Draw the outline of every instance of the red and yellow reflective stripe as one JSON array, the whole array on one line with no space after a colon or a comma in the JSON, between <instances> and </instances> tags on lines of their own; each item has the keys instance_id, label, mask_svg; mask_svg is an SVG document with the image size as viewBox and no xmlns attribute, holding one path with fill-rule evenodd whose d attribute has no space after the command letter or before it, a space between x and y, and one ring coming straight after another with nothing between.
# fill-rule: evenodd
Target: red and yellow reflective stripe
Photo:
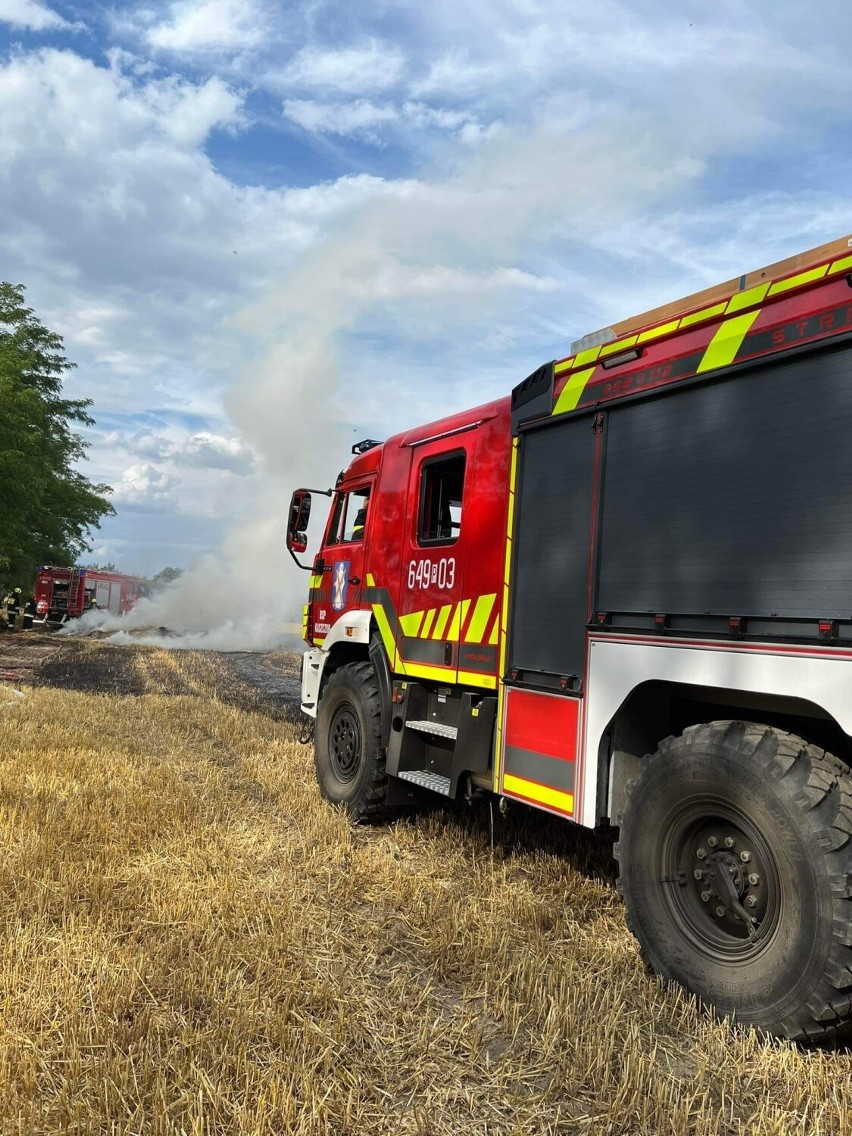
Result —
<instances>
[{"instance_id":1,"label":"red and yellow reflective stripe","mask_svg":"<svg viewBox=\"0 0 852 1136\"><path fill-rule=\"evenodd\" d=\"M506 773L503 779L503 788L504 792L536 803L565 814L573 815L574 807L574 794L559 790Z\"/></svg>"},{"instance_id":2,"label":"red and yellow reflective stripe","mask_svg":"<svg viewBox=\"0 0 852 1136\"><path fill-rule=\"evenodd\" d=\"M703 373L732 363L745 336L760 313L763 302L839 273L852 271L852 254L735 293L726 300L718 301L696 311L689 312L678 318L624 336L604 345L592 347L556 362L554 366L555 377L560 378L570 372L568 379L555 401L551 414L555 416L575 410L600 360L631 348L725 316L738 318L725 319L712 337L696 373Z\"/></svg>"}]
</instances>

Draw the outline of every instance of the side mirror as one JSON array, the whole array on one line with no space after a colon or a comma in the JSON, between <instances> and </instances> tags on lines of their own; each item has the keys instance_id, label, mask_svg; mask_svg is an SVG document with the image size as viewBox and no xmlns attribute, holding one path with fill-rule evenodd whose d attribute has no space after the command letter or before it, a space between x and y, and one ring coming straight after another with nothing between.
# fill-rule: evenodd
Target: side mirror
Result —
<instances>
[{"instance_id":1,"label":"side mirror","mask_svg":"<svg viewBox=\"0 0 852 1136\"><path fill-rule=\"evenodd\" d=\"M292 495L288 519L287 532L287 549L295 553L304 553L307 548L307 529L309 522L311 510L311 494L308 490L298 489Z\"/></svg>"},{"instance_id":2,"label":"side mirror","mask_svg":"<svg viewBox=\"0 0 852 1136\"><path fill-rule=\"evenodd\" d=\"M286 546L297 566L306 571L312 571L311 564L301 564L297 558L296 554L306 552L308 543L307 532L311 511L312 491L304 488L294 490L291 499L287 524ZM333 490L313 490L324 496L332 497Z\"/></svg>"},{"instance_id":3,"label":"side mirror","mask_svg":"<svg viewBox=\"0 0 852 1136\"><path fill-rule=\"evenodd\" d=\"M303 554L308 548L307 530L311 511L311 491L304 489L297 489L292 496L288 516L286 542L287 548L296 563L300 568L307 569L311 566L302 565L298 560L296 554Z\"/></svg>"}]
</instances>

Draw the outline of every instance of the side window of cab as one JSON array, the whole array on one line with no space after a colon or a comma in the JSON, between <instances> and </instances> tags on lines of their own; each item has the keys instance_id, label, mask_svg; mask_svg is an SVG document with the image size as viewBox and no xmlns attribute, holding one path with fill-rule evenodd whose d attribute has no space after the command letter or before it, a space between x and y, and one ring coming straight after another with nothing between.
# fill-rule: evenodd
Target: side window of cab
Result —
<instances>
[{"instance_id":1,"label":"side window of cab","mask_svg":"<svg viewBox=\"0 0 852 1136\"><path fill-rule=\"evenodd\" d=\"M371 486L364 486L353 490L339 493L334 508L326 542L329 546L363 541L365 532Z\"/></svg>"},{"instance_id":2,"label":"side window of cab","mask_svg":"<svg viewBox=\"0 0 852 1136\"><path fill-rule=\"evenodd\" d=\"M458 540L461 528L466 456L464 450L450 454L428 459L423 463L420 479L420 497L417 536L419 545L448 545Z\"/></svg>"}]
</instances>

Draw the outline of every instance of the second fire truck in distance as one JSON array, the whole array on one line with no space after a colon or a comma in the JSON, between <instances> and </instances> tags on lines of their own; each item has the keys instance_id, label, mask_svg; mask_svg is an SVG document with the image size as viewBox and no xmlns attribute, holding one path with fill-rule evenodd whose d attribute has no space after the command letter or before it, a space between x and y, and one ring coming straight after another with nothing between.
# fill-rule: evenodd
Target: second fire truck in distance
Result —
<instances>
[{"instance_id":1,"label":"second fire truck in distance","mask_svg":"<svg viewBox=\"0 0 852 1136\"><path fill-rule=\"evenodd\" d=\"M569 356L540 367L503 399L361 446L335 488L305 607L302 710L315 719L315 762L321 792L357 820L381 820L423 788L450 798L490 792L592 827L607 819L621 830L615 850L629 923L650 966L728 1016L773 1034L809 1041L843 1034L852 1023L852 239L846 238L586 337ZM306 551L311 492L298 489L289 507L288 546L295 557Z\"/></svg>"},{"instance_id":2,"label":"second fire truck in distance","mask_svg":"<svg viewBox=\"0 0 852 1136\"><path fill-rule=\"evenodd\" d=\"M71 618L75 618L94 608L99 608L120 616L131 609L138 599L147 594L147 582L144 578L107 571L74 567L45 566L38 569L34 593L37 617L51 624L60 624Z\"/></svg>"}]
</instances>

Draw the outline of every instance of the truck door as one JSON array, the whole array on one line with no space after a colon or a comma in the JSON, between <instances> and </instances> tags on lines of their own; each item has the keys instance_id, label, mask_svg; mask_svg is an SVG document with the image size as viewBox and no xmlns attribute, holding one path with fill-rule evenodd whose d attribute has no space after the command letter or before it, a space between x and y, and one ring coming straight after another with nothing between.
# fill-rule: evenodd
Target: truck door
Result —
<instances>
[{"instance_id":1,"label":"truck door","mask_svg":"<svg viewBox=\"0 0 852 1136\"><path fill-rule=\"evenodd\" d=\"M316 584L312 592L314 643L320 644L344 612L360 608L364 583L364 539L373 479L341 484L336 492L323 544L314 573Z\"/></svg>"},{"instance_id":2,"label":"truck door","mask_svg":"<svg viewBox=\"0 0 852 1136\"><path fill-rule=\"evenodd\" d=\"M399 608L399 654L406 674L456 684L459 670L459 645L471 602L465 598L466 563L471 551L468 512L472 507L469 485L475 456L476 430L414 446L408 489L408 511L403 538L403 556Z\"/></svg>"}]
</instances>

